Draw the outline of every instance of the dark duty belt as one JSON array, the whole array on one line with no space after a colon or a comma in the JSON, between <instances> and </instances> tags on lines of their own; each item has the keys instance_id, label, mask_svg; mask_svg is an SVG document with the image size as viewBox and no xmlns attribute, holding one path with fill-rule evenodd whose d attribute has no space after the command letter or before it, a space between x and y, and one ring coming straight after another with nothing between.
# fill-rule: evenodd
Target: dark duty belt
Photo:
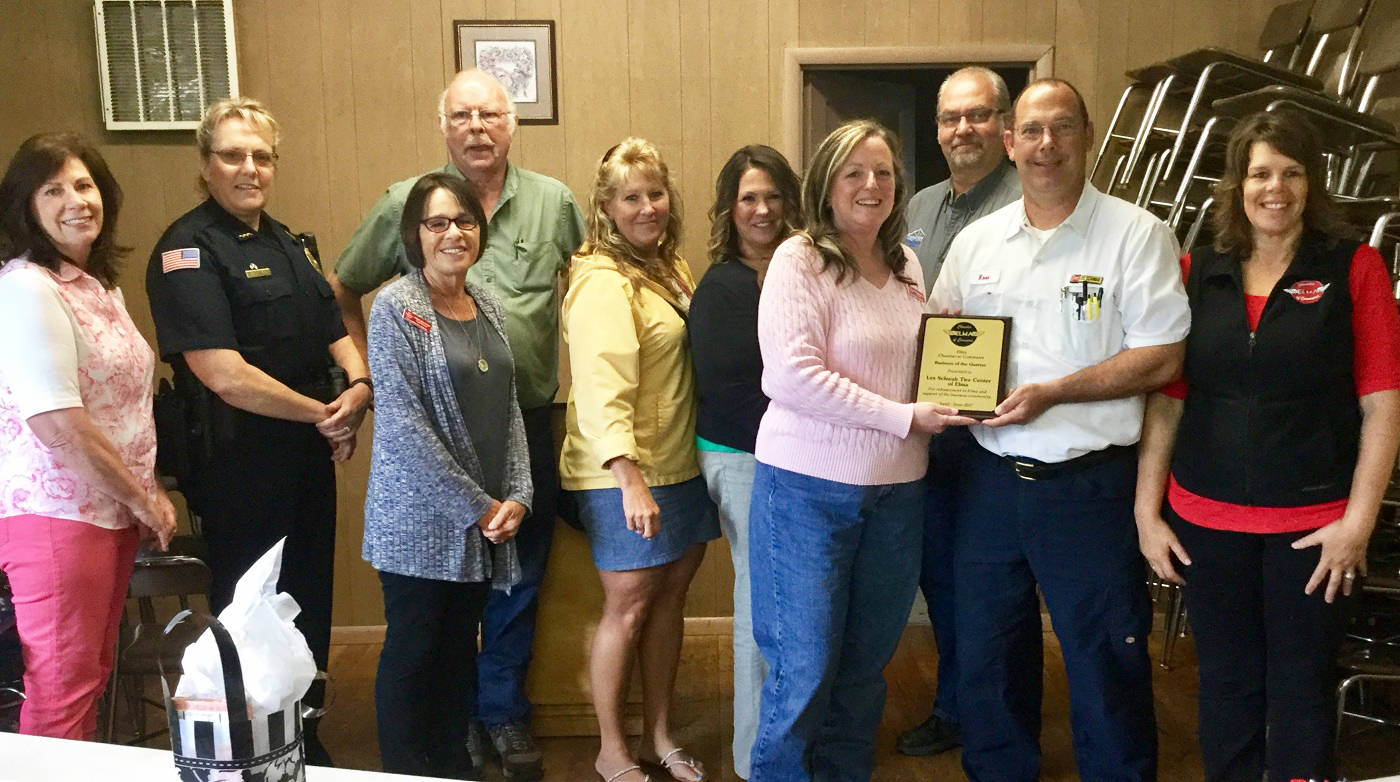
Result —
<instances>
[{"instance_id":1,"label":"dark duty belt","mask_svg":"<svg viewBox=\"0 0 1400 782\"><path fill-rule=\"evenodd\" d=\"M1046 480L1071 475L1097 465L1130 455L1136 452L1136 446L1115 445L1061 462L1046 463L1026 457L1012 456L999 456L1000 460L1014 471L1018 478L1030 481Z\"/></svg>"}]
</instances>

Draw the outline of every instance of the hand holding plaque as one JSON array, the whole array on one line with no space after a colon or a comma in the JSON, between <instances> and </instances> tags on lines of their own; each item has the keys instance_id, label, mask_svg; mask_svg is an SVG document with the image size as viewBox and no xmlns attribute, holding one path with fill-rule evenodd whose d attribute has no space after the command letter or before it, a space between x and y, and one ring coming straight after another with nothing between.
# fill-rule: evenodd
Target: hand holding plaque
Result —
<instances>
[{"instance_id":1,"label":"hand holding plaque","mask_svg":"<svg viewBox=\"0 0 1400 782\"><path fill-rule=\"evenodd\" d=\"M915 401L936 403L957 409L961 415L979 419L995 417L994 409L1006 396L1006 373L1010 342L1011 318L924 314L921 325L916 370Z\"/></svg>"}]
</instances>

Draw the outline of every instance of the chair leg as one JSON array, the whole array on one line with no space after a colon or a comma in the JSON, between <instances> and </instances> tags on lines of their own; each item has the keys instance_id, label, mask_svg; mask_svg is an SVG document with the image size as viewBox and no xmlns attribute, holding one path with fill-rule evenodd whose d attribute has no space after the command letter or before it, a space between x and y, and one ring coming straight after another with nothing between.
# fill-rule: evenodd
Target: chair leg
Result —
<instances>
[{"instance_id":1,"label":"chair leg","mask_svg":"<svg viewBox=\"0 0 1400 782\"><path fill-rule=\"evenodd\" d=\"M114 663L109 677L104 699L106 703L106 724L104 734L104 743L113 743L115 716L119 684L119 677L116 672L120 669L121 659L121 643L119 638L114 656Z\"/></svg>"},{"instance_id":2,"label":"chair leg","mask_svg":"<svg viewBox=\"0 0 1400 782\"><path fill-rule=\"evenodd\" d=\"M1183 175L1173 200L1173 205L1166 221L1171 228L1177 229L1180 224L1194 180L1213 130L1220 119L1216 116L1212 116L1205 124L1202 129L1197 143Z\"/></svg>"},{"instance_id":3,"label":"chair leg","mask_svg":"<svg viewBox=\"0 0 1400 782\"><path fill-rule=\"evenodd\" d=\"M1208 197L1198 208L1197 214L1181 244L1182 250L1187 253L1194 246L1208 216L1214 201L1213 197Z\"/></svg>"},{"instance_id":4,"label":"chair leg","mask_svg":"<svg viewBox=\"0 0 1400 782\"><path fill-rule=\"evenodd\" d=\"M1174 648L1181 631L1184 614L1184 604L1181 587L1172 585L1169 590L1169 595L1164 617L1164 626L1163 649L1160 667L1165 670L1170 670Z\"/></svg>"},{"instance_id":5,"label":"chair leg","mask_svg":"<svg viewBox=\"0 0 1400 782\"><path fill-rule=\"evenodd\" d=\"M1342 734L1343 721L1346 715L1345 709L1347 693L1355 678L1354 676L1343 679L1337 686L1336 711L1336 720L1334 736L1334 749L1340 746Z\"/></svg>"},{"instance_id":6,"label":"chair leg","mask_svg":"<svg viewBox=\"0 0 1400 782\"><path fill-rule=\"evenodd\" d=\"M143 683L140 676L127 676L124 690L128 721L131 729L132 742L139 742L145 738L144 691Z\"/></svg>"}]
</instances>

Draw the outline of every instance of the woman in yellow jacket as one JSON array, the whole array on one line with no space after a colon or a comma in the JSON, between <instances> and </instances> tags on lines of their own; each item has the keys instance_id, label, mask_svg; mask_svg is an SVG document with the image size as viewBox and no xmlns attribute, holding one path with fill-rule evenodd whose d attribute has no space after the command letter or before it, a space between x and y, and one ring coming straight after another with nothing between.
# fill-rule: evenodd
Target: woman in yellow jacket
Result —
<instances>
[{"instance_id":1,"label":"woman in yellow jacket","mask_svg":"<svg viewBox=\"0 0 1400 782\"><path fill-rule=\"evenodd\" d=\"M590 651L590 680L602 745L594 767L605 782L641 782L648 778L640 764L659 767L681 782L704 780L703 767L677 743L670 729L668 714L683 634L683 609L689 584L702 560L706 542L720 535L717 518L700 475L694 448L696 402L685 320L694 283L686 262L677 254L680 230L679 203L666 166L654 144L630 137L611 149L602 159L589 201L587 239L570 263L569 288L561 309L572 374L560 471L563 488L574 493L604 591L604 610ZM634 660L640 662L643 693L643 729L640 750L634 755L627 746L622 714Z\"/></svg>"}]
</instances>

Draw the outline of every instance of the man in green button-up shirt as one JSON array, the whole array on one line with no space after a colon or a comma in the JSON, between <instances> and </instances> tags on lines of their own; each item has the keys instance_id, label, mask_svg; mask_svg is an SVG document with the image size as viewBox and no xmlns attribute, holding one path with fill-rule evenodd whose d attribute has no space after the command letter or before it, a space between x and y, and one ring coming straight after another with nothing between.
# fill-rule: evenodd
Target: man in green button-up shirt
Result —
<instances>
[{"instance_id":1,"label":"man in green button-up shirt","mask_svg":"<svg viewBox=\"0 0 1400 782\"><path fill-rule=\"evenodd\" d=\"M484 612L476 704L472 708L511 779L538 779L542 772L540 755L529 733L530 704L523 689L533 641L538 594L552 538L558 490L557 466L549 410L557 390L558 302L556 292L559 273L584 236L583 218L570 191L555 179L511 165L507 159L516 124L515 108L502 86L489 74L473 69L458 73L441 96L439 115L450 162L439 170L466 178L475 185L488 218L488 242L467 275L473 282L491 287L506 306L507 334L514 357L519 402L524 416L534 484L534 505L516 538L523 579L508 595L493 591ZM330 279L350 335L363 355L367 352L363 296L408 268L399 232L402 209L415 177L391 185L370 211L339 258ZM473 763L481 765L482 735L474 725Z\"/></svg>"}]
</instances>

